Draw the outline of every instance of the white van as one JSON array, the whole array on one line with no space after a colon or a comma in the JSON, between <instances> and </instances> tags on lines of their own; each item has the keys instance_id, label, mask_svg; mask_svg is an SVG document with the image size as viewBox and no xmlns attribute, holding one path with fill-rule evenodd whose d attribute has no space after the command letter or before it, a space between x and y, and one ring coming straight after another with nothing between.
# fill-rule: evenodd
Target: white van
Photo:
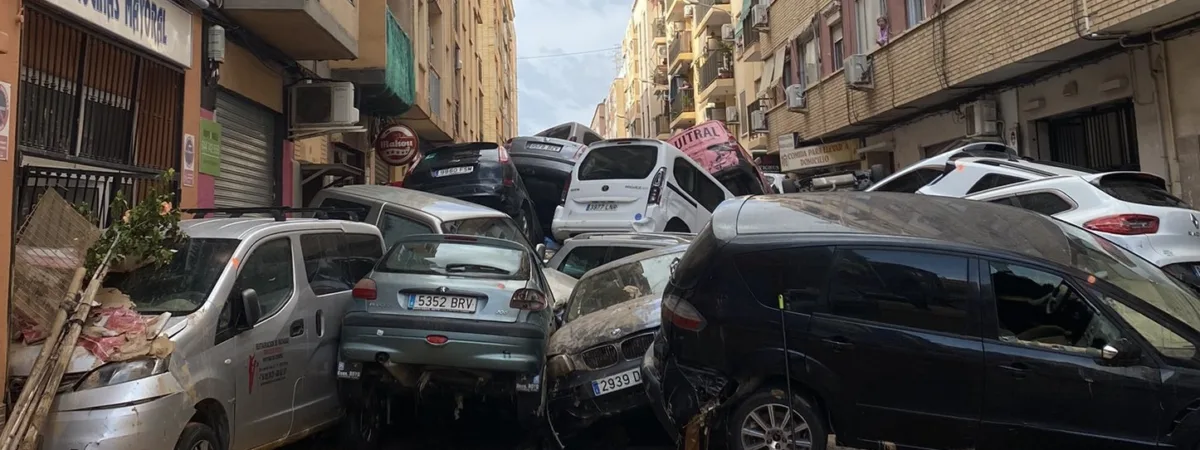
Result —
<instances>
[{"instance_id":1,"label":"white van","mask_svg":"<svg viewBox=\"0 0 1200 450\"><path fill-rule=\"evenodd\" d=\"M575 166L568 182L564 188L562 204L556 209L552 225L553 236L560 241L587 232L635 231L640 232L698 232L708 220L714 208L733 195L705 170L677 148L662 141L647 139L616 139L597 142L591 146L580 163Z\"/></svg>"}]
</instances>

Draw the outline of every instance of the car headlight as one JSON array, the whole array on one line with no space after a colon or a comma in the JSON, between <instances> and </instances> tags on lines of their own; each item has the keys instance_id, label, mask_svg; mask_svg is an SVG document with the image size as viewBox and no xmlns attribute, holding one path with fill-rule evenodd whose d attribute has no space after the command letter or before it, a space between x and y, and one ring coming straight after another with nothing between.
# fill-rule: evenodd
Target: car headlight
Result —
<instances>
[{"instance_id":1,"label":"car headlight","mask_svg":"<svg viewBox=\"0 0 1200 450\"><path fill-rule=\"evenodd\" d=\"M161 374L168 371L168 358L156 358L152 359L143 359L120 362L108 363L94 370L84 377L76 387L76 391L84 390L114 385L137 380Z\"/></svg>"},{"instance_id":2,"label":"car headlight","mask_svg":"<svg viewBox=\"0 0 1200 450\"><path fill-rule=\"evenodd\" d=\"M568 355L558 355L551 358L550 359L547 364L547 376L550 378L555 378L563 376L574 370L574 364Z\"/></svg>"}]
</instances>

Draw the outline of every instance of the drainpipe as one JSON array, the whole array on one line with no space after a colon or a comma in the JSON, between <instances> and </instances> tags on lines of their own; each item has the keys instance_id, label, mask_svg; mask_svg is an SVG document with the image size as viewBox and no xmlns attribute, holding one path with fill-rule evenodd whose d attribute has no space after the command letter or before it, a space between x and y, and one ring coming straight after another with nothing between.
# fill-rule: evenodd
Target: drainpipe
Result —
<instances>
[{"instance_id":1,"label":"drainpipe","mask_svg":"<svg viewBox=\"0 0 1200 450\"><path fill-rule=\"evenodd\" d=\"M1169 177L1172 193L1178 196L1182 196L1182 184L1180 178L1180 172L1178 154L1176 143L1171 99L1172 95L1168 66L1166 42L1159 41L1155 35L1151 32L1151 45L1157 43L1160 49L1160 54L1156 60L1150 62L1151 72L1152 77L1160 81L1165 92L1157 98L1161 101L1160 110L1160 118ZM1147 54L1148 58L1153 57L1148 50Z\"/></svg>"}]
</instances>

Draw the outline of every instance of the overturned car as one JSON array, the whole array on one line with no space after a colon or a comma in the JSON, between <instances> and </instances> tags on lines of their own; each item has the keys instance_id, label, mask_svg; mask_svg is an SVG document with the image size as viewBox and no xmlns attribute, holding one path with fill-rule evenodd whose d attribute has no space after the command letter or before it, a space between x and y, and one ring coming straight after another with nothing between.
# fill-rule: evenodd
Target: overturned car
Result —
<instances>
[{"instance_id":1,"label":"overturned car","mask_svg":"<svg viewBox=\"0 0 1200 450\"><path fill-rule=\"evenodd\" d=\"M582 428L601 418L615 415L647 405L648 399L643 387L639 368L644 354L649 347L660 324L661 295L687 245L678 245L640 253L608 263L589 272L580 279L565 307L558 312L562 326L550 339L547 352L548 360L546 372L551 419L558 430L568 433Z\"/></svg>"}]
</instances>

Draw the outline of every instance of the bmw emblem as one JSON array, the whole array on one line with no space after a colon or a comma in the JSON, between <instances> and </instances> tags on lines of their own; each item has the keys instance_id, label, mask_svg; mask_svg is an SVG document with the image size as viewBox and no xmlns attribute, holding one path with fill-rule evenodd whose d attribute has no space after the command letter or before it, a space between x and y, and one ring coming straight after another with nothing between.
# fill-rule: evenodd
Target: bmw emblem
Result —
<instances>
[{"instance_id":1,"label":"bmw emblem","mask_svg":"<svg viewBox=\"0 0 1200 450\"><path fill-rule=\"evenodd\" d=\"M609 186L607 185L603 185L601 188L602 191L607 192L609 190Z\"/></svg>"},{"instance_id":2,"label":"bmw emblem","mask_svg":"<svg viewBox=\"0 0 1200 450\"><path fill-rule=\"evenodd\" d=\"M614 337L619 335L622 331L620 328L613 328L615 329L610 330L610 335Z\"/></svg>"}]
</instances>

